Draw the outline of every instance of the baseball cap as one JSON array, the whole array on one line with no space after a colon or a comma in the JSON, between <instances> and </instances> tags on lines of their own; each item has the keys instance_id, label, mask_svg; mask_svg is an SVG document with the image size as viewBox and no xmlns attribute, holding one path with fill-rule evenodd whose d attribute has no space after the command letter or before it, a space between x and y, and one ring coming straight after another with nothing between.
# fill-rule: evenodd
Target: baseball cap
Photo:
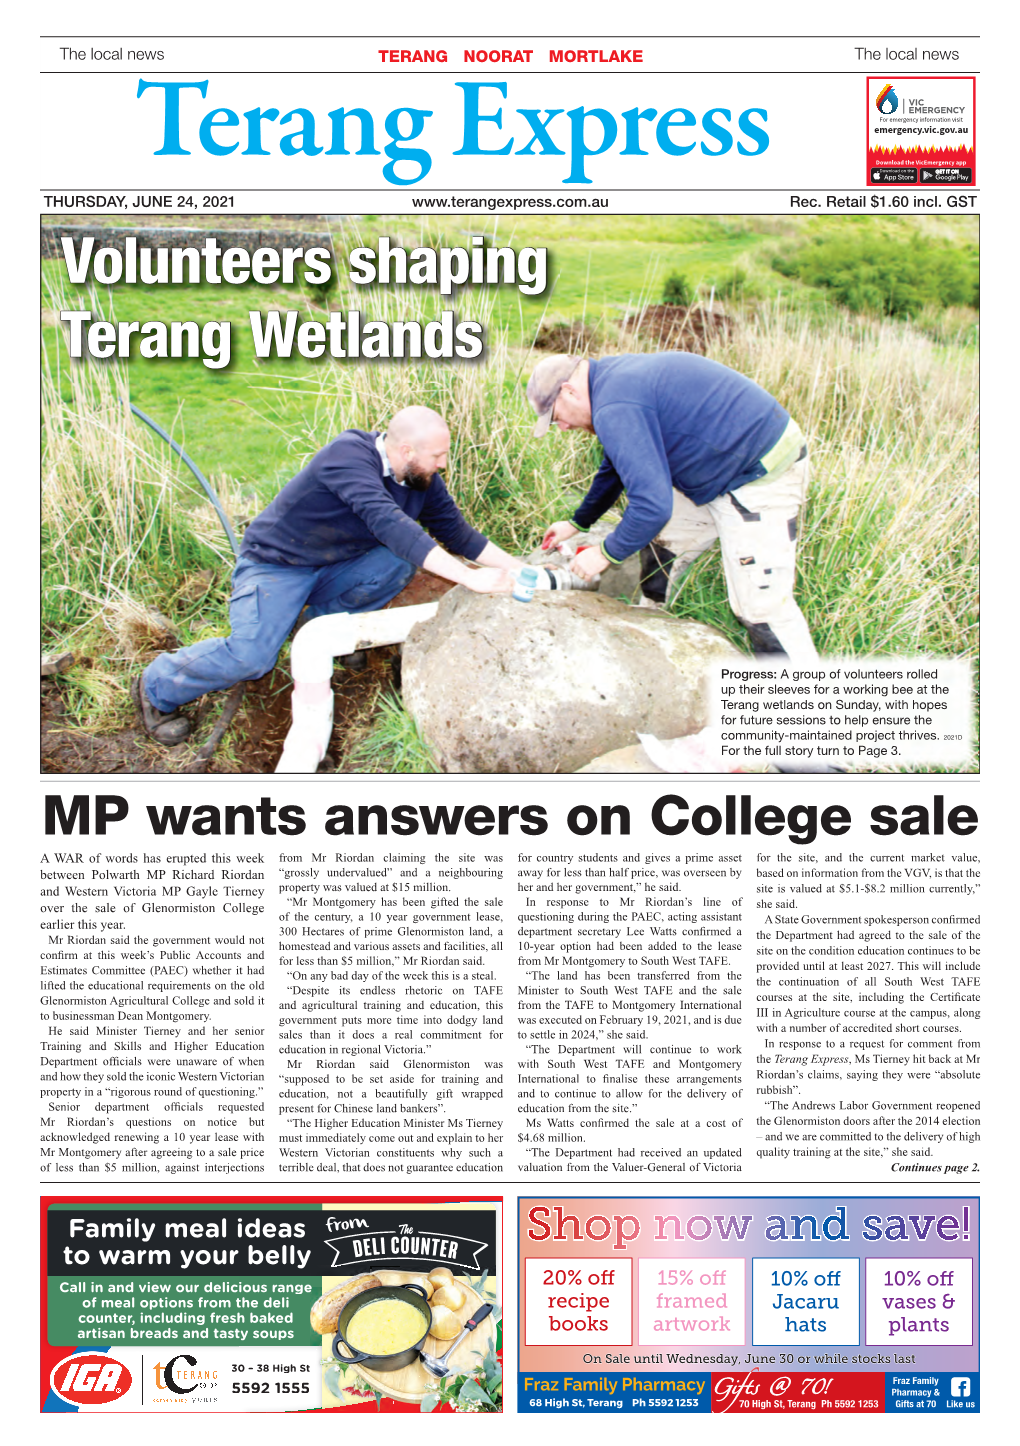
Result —
<instances>
[{"instance_id":1,"label":"baseball cap","mask_svg":"<svg viewBox=\"0 0 1020 1446\"><path fill-rule=\"evenodd\" d=\"M560 354L544 358L534 369L527 385L527 399L539 418L532 435L539 437L545 435L552 421L552 411L561 388L581 363L584 358Z\"/></svg>"}]
</instances>

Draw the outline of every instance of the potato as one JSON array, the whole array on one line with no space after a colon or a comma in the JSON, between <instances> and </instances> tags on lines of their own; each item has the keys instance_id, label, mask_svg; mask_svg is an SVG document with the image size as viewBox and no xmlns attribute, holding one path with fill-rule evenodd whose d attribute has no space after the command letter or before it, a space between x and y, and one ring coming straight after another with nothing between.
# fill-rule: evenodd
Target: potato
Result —
<instances>
[{"instance_id":1,"label":"potato","mask_svg":"<svg viewBox=\"0 0 1020 1446\"><path fill-rule=\"evenodd\" d=\"M380 1280L373 1274L367 1274L346 1282L320 1297L311 1308L310 1317L312 1329L322 1335L335 1333L340 1312L350 1299L367 1290L380 1285Z\"/></svg>"},{"instance_id":2,"label":"potato","mask_svg":"<svg viewBox=\"0 0 1020 1446\"><path fill-rule=\"evenodd\" d=\"M432 1282L436 1288L441 1288L444 1283L453 1283L454 1278L452 1273L447 1267L437 1267L430 1271L428 1277Z\"/></svg>"},{"instance_id":3,"label":"potato","mask_svg":"<svg viewBox=\"0 0 1020 1446\"><path fill-rule=\"evenodd\" d=\"M463 1307L466 1298L462 1289L455 1284L448 1283L435 1291L432 1299L433 1309L442 1306L452 1311L456 1311Z\"/></svg>"},{"instance_id":4,"label":"potato","mask_svg":"<svg viewBox=\"0 0 1020 1446\"><path fill-rule=\"evenodd\" d=\"M462 1324L453 1311L444 1306L437 1306L432 1313L432 1323L429 1334L440 1340L451 1340L461 1332Z\"/></svg>"}]
</instances>

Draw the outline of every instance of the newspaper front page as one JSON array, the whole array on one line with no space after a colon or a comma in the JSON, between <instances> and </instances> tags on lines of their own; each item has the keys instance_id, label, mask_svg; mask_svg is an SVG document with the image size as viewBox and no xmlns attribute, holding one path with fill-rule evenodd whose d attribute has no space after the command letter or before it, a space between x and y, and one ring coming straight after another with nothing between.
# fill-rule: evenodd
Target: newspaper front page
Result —
<instances>
[{"instance_id":1,"label":"newspaper front page","mask_svg":"<svg viewBox=\"0 0 1020 1446\"><path fill-rule=\"evenodd\" d=\"M1006 1422L1003 1195L1010 1108L989 1070L1007 1043L1004 797L981 798L978 716L978 330L982 240L975 104L987 40L972 34L694 35L520 33L281 35L91 34L41 37L42 167L25 194L38 200L42 325L41 774L26 790L25 897L9 901L29 948L9 1037L19 1068L22 1327L30 1318L38 1227L41 1297L38 1411L100 1417L87 1438L233 1412L260 1441L301 1412L370 1417L388 1442L413 1418L484 1412L558 1440L565 1416L602 1441L619 1414L772 1440L862 1413L948 1439L959 1416ZM979 1272L986 1179L993 1236Z\"/></svg>"}]
</instances>

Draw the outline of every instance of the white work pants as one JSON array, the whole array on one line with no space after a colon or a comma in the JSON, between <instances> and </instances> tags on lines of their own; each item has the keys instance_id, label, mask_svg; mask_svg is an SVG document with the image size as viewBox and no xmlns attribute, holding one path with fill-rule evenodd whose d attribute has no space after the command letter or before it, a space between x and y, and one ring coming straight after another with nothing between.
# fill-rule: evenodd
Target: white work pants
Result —
<instances>
[{"instance_id":1,"label":"white work pants","mask_svg":"<svg viewBox=\"0 0 1020 1446\"><path fill-rule=\"evenodd\" d=\"M805 499L808 480L808 459L804 457L774 479L740 488L699 507L678 491L674 493L673 515L656 540L676 555L670 569L667 600L672 601L690 564L719 539L730 607L749 630L756 652L781 651L798 664L814 661L818 656L804 617L794 598L798 514Z\"/></svg>"}]
</instances>

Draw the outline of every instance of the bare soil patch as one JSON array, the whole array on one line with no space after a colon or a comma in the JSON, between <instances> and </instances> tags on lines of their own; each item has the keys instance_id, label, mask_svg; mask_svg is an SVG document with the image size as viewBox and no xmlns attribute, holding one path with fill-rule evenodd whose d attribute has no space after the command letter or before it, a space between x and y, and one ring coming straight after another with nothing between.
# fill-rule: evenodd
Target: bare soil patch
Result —
<instances>
[{"instance_id":1,"label":"bare soil patch","mask_svg":"<svg viewBox=\"0 0 1020 1446\"><path fill-rule=\"evenodd\" d=\"M48 774L178 774L186 772L210 727L216 723L225 695L209 695L189 710L196 727L196 739L169 750L153 742L137 722L111 733L98 733L76 726L68 717L61 694L60 677L41 681L41 770ZM288 670L278 667L265 677L248 684L242 704L220 749L209 762L207 773L269 773L275 769L290 723L291 680ZM400 647L390 646L367 651L367 666L360 672L338 667L333 679L335 702L334 728L329 751L334 767L342 769L345 756L370 727L376 701L386 688L399 688ZM439 599L452 585L420 570L389 607L413 605Z\"/></svg>"},{"instance_id":2,"label":"bare soil patch","mask_svg":"<svg viewBox=\"0 0 1020 1446\"><path fill-rule=\"evenodd\" d=\"M597 329L576 319L568 322L544 322L539 328L533 342L533 348L537 350L581 356L586 355L597 349L599 339Z\"/></svg>"}]
</instances>

